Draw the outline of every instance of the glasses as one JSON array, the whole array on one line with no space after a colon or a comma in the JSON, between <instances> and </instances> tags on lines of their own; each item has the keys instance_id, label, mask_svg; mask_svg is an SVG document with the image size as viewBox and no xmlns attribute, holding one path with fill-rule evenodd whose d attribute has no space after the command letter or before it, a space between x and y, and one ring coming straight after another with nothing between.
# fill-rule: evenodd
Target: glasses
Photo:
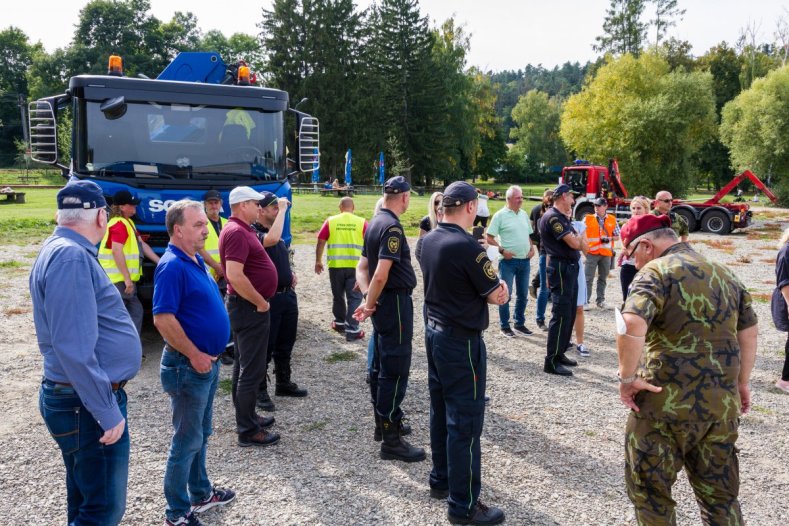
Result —
<instances>
[{"instance_id":1,"label":"glasses","mask_svg":"<svg viewBox=\"0 0 789 526\"><path fill-rule=\"evenodd\" d=\"M439 206L441 203L441 201L439 200L434 201L434 206Z\"/></svg>"},{"instance_id":2,"label":"glasses","mask_svg":"<svg viewBox=\"0 0 789 526\"><path fill-rule=\"evenodd\" d=\"M672 201L672 199L670 198L665 198L661 199L657 199L658 201L666 203L671 203Z\"/></svg>"}]
</instances>

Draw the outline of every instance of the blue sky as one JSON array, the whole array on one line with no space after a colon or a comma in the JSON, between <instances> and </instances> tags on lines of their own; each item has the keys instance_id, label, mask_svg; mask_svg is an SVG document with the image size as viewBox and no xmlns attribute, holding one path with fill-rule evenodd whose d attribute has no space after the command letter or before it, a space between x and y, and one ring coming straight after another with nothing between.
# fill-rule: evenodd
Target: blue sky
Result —
<instances>
[{"instance_id":1,"label":"blue sky","mask_svg":"<svg viewBox=\"0 0 789 526\"><path fill-rule=\"evenodd\" d=\"M599 33L609 0L421 0L421 10L437 25L452 15L471 35L471 48L467 63L485 70L519 69L530 63L550 67L568 61L586 62L596 56L591 47ZM687 10L684 19L670 30L670 35L691 42L694 54L700 55L721 40L733 45L743 28L750 23L756 25L760 42L772 42L777 19L782 16L789 19L789 0L679 0L680 7ZM39 0L33 8L17 2L5 8L0 23L2 28L12 25L22 28L33 41L41 41L49 52L70 42L80 9L87 2L78 0ZM161 20L169 20L175 10L194 12L202 30L218 29L227 35L237 32L257 34L256 23L260 21L262 8L272 5L270 0L223 0L219 2L204 0L151 0L152 12ZM362 9L370 4L371 0L356 0Z\"/></svg>"}]
</instances>

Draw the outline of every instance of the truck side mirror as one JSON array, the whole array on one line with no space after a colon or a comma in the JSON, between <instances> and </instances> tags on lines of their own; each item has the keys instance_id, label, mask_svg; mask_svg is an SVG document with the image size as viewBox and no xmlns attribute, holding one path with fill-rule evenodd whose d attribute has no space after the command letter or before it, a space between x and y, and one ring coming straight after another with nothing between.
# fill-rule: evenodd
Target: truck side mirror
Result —
<instances>
[{"instance_id":1,"label":"truck side mirror","mask_svg":"<svg viewBox=\"0 0 789 526\"><path fill-rule=\"evenodd\" d=\"M57 125L52 100L38 100L29 103L29 142L31 159L37 162L45 164L57 164L58 160Z\"/></svg>"},{"instance_id":2,"label":"truck side mirror","mask_svg":"<svg viewBox=\"0 0 789 526\"><path fill-rule=\"evenodd\" d=\"M126 114L127 106L124 96L119 96L104 101L100 106L100 110L108 120L115 120Z\"/></svg>"},{"instance_id":3,"label":"truck side mirror","mask_svg":"<svg viewBox=\"0 0 789 526\"><path fill-rule=\"evenodd\" d=\"M308 116L302 116L300 120L298 139L298 167L301 172L313 172L319 169L319 160L320 156L319 141L319 123L317 118Z\"/></svg>"}]
</instances>

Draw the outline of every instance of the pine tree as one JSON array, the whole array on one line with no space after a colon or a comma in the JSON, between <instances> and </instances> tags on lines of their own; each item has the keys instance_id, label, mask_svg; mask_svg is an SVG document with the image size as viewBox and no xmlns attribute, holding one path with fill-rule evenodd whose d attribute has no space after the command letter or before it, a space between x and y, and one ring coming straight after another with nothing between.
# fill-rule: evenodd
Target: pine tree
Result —
<instances>
[{"instance_id":1,"label":"pine tree","mask_svg":"<svg viewBox=\"0 0 789 526\"><path fill-rule=\"evenodd\" d=\"M611 52L617 55L628 53L638 56L643 48L643 44L646 40L647 24L640 20L645 8L646 0L610 0L610 5L607 11L603 26L604 34L596 37L597 44L592 47L598 52Z\"/></svg>"}]
</instances>

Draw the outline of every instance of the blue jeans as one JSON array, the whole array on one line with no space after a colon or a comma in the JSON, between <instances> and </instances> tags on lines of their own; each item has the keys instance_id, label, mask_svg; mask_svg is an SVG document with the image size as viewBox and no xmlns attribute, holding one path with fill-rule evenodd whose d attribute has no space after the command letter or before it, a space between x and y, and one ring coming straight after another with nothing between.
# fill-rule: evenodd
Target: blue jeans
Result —
<instances>
[{"instance_id":1,"label":"blue jeans","mask_svg":"<svg viewBox=\"0 0 789 526\"><path fill-rule=\"evenodd\" d=\"M167 461L164 479L164 492L167 503L166 514L169 520L174 520L189 513L191 504L202 501L212 493L212 487L206 469L206 455L208 440L212 432L212 405L218 382L219 361L214 362L210 371L204 374L196 372L192 367L188 358L180 353L173 351L163 350L160 368L160 378L165 392L170 396L174 432Z\"/></svg>"},{"instance_id":2,"label":"blue jeans","mask_svg":"<svg viewBox=\"0 0 789 526\"><path fill-rule=\"evenodd\" d=\"M519 259L513 258L508 260L504 259L499 259L499 271L500 277L506 284L510 294L511 299L513 291L513 279L515 284L514 290L516 297L514 317L516 326L525 326L525 311L528 299L527 293L530 270L530 260L525 258ZM499 306L499 310L500 324L501 328L508 328L510 324L510 300L508 302Z\"/></svg>"},{"instance_id":3,"label":"blue jeans","mask_svg":"<svg viewBox=\"0 0 789 526\"><path fill-rule=\"evenodd\" d=\"M539 277L540 283L536 309L536 322L544 322L546 310L550 293L547 283L546 260L546 254L539 254Z\"/></svg>"},{"instance_id":4,"label":"blue jeans","mask_svg":"<svg viewBox=\"0 0 789 526\"><path fill-rule=\"evenodd\" d=\"M69 526L116 526L125 514L130 443L127 424L121 439L108 447L98 442L105 432L84 406L73 388L44 380L40 388L39 409L49 431L61 451L66 470L67 506L67 518ZM113 392L123 417L127 415L127 396L123 388Z\"/></svg>"}]
</instances>

